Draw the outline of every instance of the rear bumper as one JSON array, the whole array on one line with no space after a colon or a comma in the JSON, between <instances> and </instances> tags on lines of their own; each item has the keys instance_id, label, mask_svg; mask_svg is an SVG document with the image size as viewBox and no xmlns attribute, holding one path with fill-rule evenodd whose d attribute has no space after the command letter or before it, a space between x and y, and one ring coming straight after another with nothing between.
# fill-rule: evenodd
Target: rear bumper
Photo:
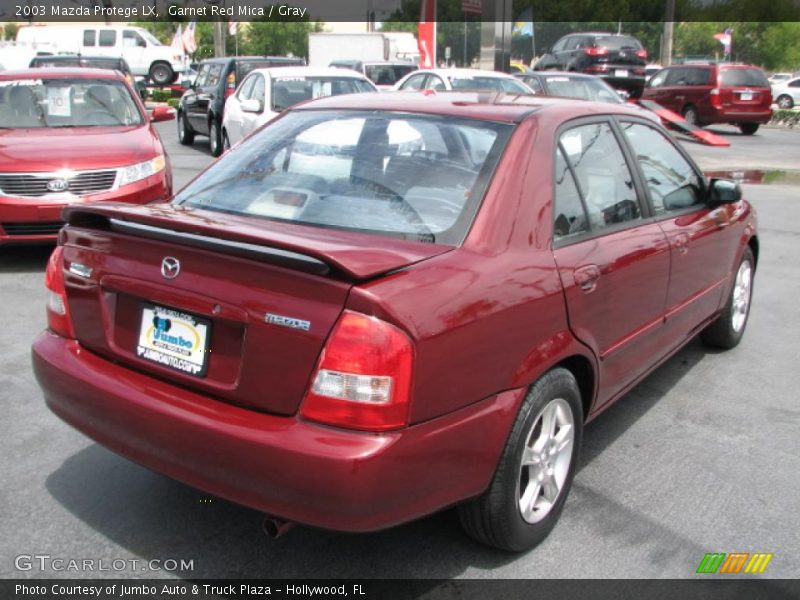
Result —
<instances>
[{"instance_id":1,"label":"rear bumper","mask_svg":"<svg viewBox=\"0 0 800 600\"><path fill-rule=\"evenodd\" d=\"M707 111L701 111L700 117L703 123L756 123L763 124L769 122L772 117L772 108L747 111L738 111L724 108L716 109L712 107Z\"/></svg>"},{"instance_id":2,"label":"rear bumper","mask_svg":"<svg viewBox=\"0 0 800 600\"><path fill-rule=\"evenodd\" d=\"M281 417L246 410L179 388L116 365L83 349L78 343L45 331L35 339L32 350L33 369L51 410L74 427L114 451L152 469L210 493L292 521L342 531L370 531L402 523L481 493L488 486L512 423L524 395L524 390L507 391L446 416L394 432L371 434L320 426L295 417Z\"/></svg>"},{"instance_id":3,"label":"rear bumper","mask_svg":"<svg viewBox=\"0 0 800 600\"><path fill-rule=\"evenodd\" d=\"M67 205L106 201L115 201L136 204L142 204L161 199L166 199L171 192L167 178L163 172L140 181L111 191L76 198L16 197L0 195L0 245L17 243L21 244L42 243L50 243L56 240L61 221L61 212Z\"/></svg>"}]
</instances>

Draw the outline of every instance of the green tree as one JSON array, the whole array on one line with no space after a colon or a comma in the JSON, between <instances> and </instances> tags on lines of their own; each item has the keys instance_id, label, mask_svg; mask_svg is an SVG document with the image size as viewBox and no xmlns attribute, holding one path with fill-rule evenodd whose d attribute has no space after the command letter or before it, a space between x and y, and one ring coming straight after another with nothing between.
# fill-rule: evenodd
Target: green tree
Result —
<instances>
[{"instance_id":1,"label":"green tree","mask_svg":"<svg viewBox=\"0 0 800 600\"><path fill-rule=\"evenodd\" d=\"M308 53L308 33L323 31L322 23L317 21L311 22L306 20L300 21L286 21L280 22L263 20L251 22L244 32L240 32L240 51L247 54L260 55L289 55L307 57Z\"/></svg>"},{"instance_id":2,"label":"green tree","mask_svg":"<svg viewBox=\"0 0 800 600\"><path fill-rule=\"evenodd\" d=\"M17 24L13 23L5 23L2 27L2 35L0 35L0 39L7 40L15 40L19 28Z\"/></svg>"}]
</instances>

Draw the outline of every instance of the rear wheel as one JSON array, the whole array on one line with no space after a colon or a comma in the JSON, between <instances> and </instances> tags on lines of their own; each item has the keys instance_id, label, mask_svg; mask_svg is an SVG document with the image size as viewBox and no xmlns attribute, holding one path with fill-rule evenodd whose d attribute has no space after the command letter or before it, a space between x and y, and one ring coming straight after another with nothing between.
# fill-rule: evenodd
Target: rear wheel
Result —
<instances>
[{"instance_id":1,"label":"rear wheel","mask_svg":"<svg viewBox=\"0 0 800 600\"><path fill-rule=\"evenodd\" d=\"M784 109L791 109L794 105L794 101L792 97L785 94L778 97L776 102L779 108Z\"/></svg>"},{"instance_id":2,"label":"rear wheel","mask_svg":"<svg viewBox=\"0 0 800 600\"><path fill-rule=\"evenodd\" d=\"M576 459L581 441L583 420L581 398L575 377L566 369L556 368L546 374L534 384L524 400L513 426L490 486L483 495L460 506L459 514L462 525L469 535L480 542L505 550L518 551L529 549L542 541L557 522L570 488L574 474Z\"/></svg>"},{"instance_id":3,"label":"rear wheel","mask_svg":"<svg viewBox=\"0 0 800 600\"><path fill-rule=\"evenodd\" d=\"M182 111L178 113L177 121L178 139L180 144L185 145L191 145L194 141L194 133L187 121L185 113Z\"/></svg>"},{"instance_id":4,"label":"rear wheel","mask_svg":"<svg viewBox=\"0 0 800 600\"><path fill-rule=\"evenodd\" d=\"M212 118L211 122L209 124L209 143L212 156L217 157L221 155L223 151L223 143L222 141L220 124L217 120Z\"/></svg>"},{"instance_id":5,"label":"rear wheel","mask_svg":"<svg viewBox=\"0 0 800 600\"><path fill-rule=\"evenodd\" d=\"M739 128L742 134L747 135L752 135L758 131L759 127L759 123L740 123Z\"/></svg>"},{"instance_id":6,"label":"rear wheel","mask_svg":"<svg viewBox=\"0 0 800 600\"><path fill-rule=\"evenodd\" d=\"M717 320L710 324L701 334L702 341L709 345L726 349L734 348L741 340L748 320L752 296L753 278L755 267L755 262L753 252L749 247L744 250L742 259L736 273L733 288L725 307Z\"/></svg>"},{"instance_id":7,"label":"rear wheel","mask_svg":"<svg viewBox=\"0 0 800 600\"><path fill-rule=\"evenodd\" d=\"M162 62L157 62L152 64L149 71L149 77L156 85L160 86L169 85L175 78L175 74L172 68L168 63Z\"/></svg>"},{"instance_id":8,"label":"rear wheel","mask_svg":"<svg viewBox=\"0 0 800 600\"><path fill-rule=\"evenodd\" d=\"M688 105L683 109L682 114L687 123L695 126L699 126L698 120L698 116L696 108L692 105Z\"/></svg>"}]
</instances>

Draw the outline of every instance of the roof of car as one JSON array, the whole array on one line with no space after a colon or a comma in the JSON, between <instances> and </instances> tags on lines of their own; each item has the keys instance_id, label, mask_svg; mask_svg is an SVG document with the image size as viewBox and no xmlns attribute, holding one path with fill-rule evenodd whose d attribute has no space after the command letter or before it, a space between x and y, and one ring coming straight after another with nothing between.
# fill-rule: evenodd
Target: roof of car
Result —
<instances>
[{"instance_id":1,"label":"roof of car","mask_svg":"<svg viewBox=\"0 0 800 600\"><path fill-rule=\"evenodd\" d=\"M462 77L495 77L509 79L507 78L515 79L512 75L502 72L476 69L466 68L425 68L414 71L415 74L420 73L431 73L439 75L450 75Z\"/></svg>"},{"instance_id":2,"label":"roof of car","mask_svg":"<svg viewBox=\"0 0 800 600\"><path fill-rule=\"evenodd\" d=\"M277 66L274 67L254 69L251 73L262 73L270 76L281 77L328 77L347 78L367 80L361 73L352 70L329 67L288 66Z\"/></svg>"},{"instance_id":3,"label":"roof of car","mask_svg":"<svg viewBox=\"0 0 800 600\"><path fill-rule=\"evenodd\" d=\"M96 79L125 80L124 76L115 70L106 69L71 67L59 67L55 68L33 68L4 71L0 72L0 79L4 80L27 79L62 79L66 78L83 79Z\"/></svg>"},{"instance_id":4,"label":"roof of car","mask_svg":"<svg viewBox=\"0 0 800 600\"><path fill-rule=\"evenodd\" d=\"M285 62L300 63L304 62L302 58L298 57L274 56L265 56L249 55L247 56L242 56L220 57L204 59L200 63L224 63L232 61L247 61L270 60L281 62Z\"/></svg>"},{"instance_id":5,"label":"roof of car","mask_svg":"<svg viewBox=\"0 0 800 600\"><path fill-rule=\"evenodd\" d=\"M566 98L508 94L493 92L434 92L427 90L422 92L392 93L374 93L339 95L318 99L292 108L291 110L372 110L445 115L502 122L518 122L533 112L542 112L567 106L574 109L574 117L603 113L614 113L641 116L640 110L621 104L613 104Z\"/></svg>"}]
</instances>

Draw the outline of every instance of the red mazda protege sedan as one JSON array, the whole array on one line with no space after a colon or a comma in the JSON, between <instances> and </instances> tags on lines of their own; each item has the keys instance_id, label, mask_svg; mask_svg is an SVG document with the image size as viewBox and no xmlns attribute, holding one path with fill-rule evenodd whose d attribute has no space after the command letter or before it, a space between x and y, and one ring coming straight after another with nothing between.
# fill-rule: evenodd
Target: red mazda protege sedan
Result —
<instances>
[{"instance_id":1,"label":"red mazda protege sedan","mask_svg":"<svg viewBox=\"0 0 800 600\"><path fill-rule=\"evenodd\" d=\"M174 118L174 110L164 107L156 108L150 118L122 73L103 69L36 69L0 73L0 244L17 243L53 242L62 224L60 217L63 206L103 200L112 200L140 204L171 196L171 176L167 158L160 139L150 122Z\"/></svg>"},{"instance_id":2,"label":"red mazda protege sedan","mask_svg":"<svg viewBox=\"0 0 800 600\"><path fill-rule=\"evenodd\" d=\"M735 347L745 330L758 251L755 214L733 181L708 180L662 127L627 106L545 98L472 94L407 95L370 94L329 98L295 107L233 149L180 192L170 204L73 206L47 269L48 327L33 343L33 366L50 408L70 424L124 456L205 491L265 511L274 533L293 522L346 531L378 530L457 504L468 534L496 547L519 551L542 541L556 521L571 487L583 426L698 333L716 347Z\"/></svg>"}]
</instances>

